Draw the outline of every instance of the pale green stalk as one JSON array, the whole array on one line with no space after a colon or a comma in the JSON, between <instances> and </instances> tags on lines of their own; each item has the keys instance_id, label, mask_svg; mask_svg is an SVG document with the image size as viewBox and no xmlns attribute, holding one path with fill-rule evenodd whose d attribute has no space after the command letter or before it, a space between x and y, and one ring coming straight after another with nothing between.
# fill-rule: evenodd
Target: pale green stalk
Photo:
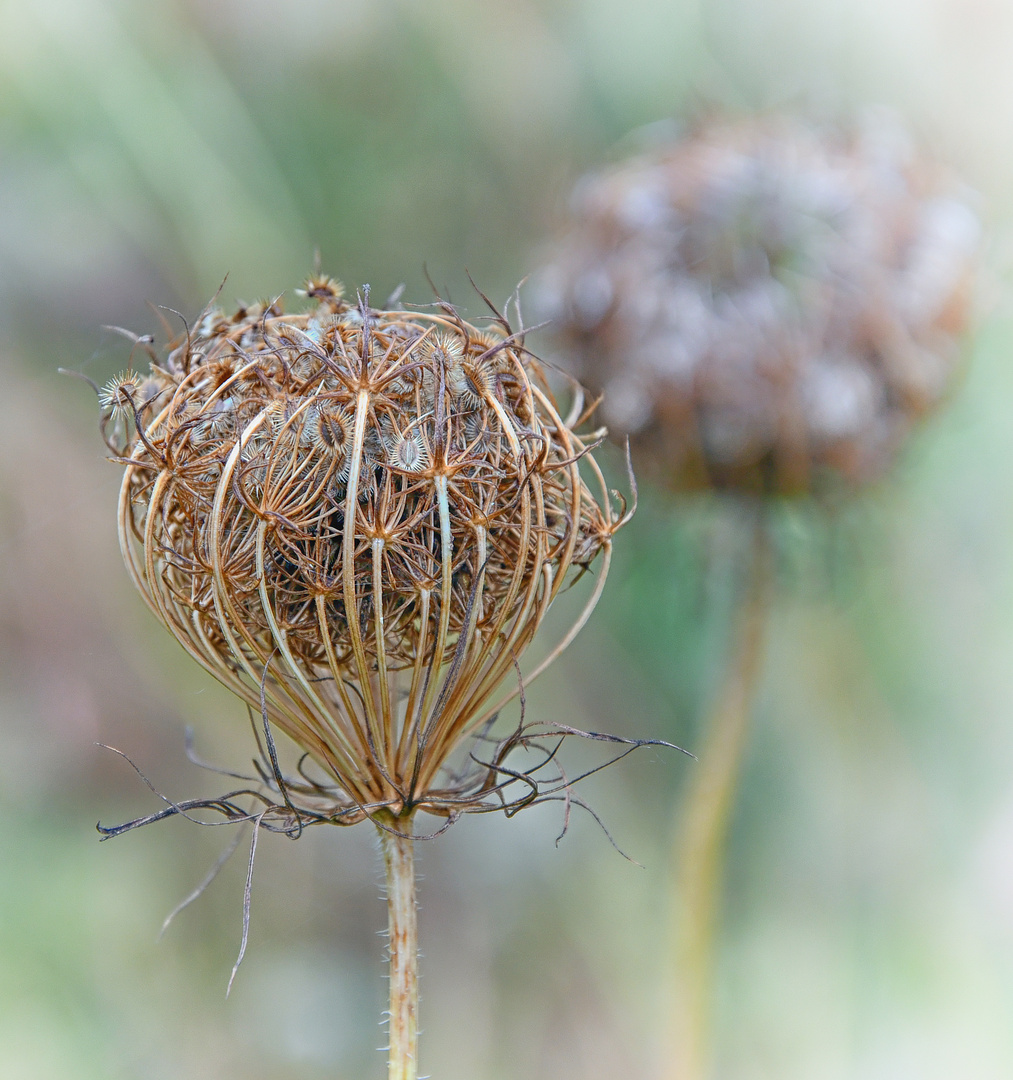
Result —
<instances>
[{"instance_id":1,"label":"pale green stalk","mask_svg":"<svg viewBox=\"0 0 1013 1080\"><path fill-rule=\"evenodd\" d=\"M764 630L769 608L770 557L762 511L752 539L747 593L741 607L733 653L709 721L704 744L677 822L674 855L674 898L675 988L670 1044L664 1071L666 1080L706 1080L710 1072L710 1025L715 944L719 923L725 841L748 735L749 723L762 661Z\"/></svg>"},{"instance_id":2,"label":"pale green stalk","mask_svg":"<svg viewBox=\"0 0 1013 1080\"><path fill-rule=\"evenodd\" d=\"M385 866L388 905L390 1002L389 1007L389 1055L388 1080L417 1080L418 952L414 857L411 818L397 818L386 813L378 828Z\"/></svg>"}]
</instances>

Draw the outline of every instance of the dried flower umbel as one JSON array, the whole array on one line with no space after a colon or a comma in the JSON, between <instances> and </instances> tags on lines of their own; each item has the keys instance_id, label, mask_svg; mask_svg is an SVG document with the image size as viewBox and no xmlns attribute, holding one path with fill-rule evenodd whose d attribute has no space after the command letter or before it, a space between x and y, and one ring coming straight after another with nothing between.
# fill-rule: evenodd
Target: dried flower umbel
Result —
<instances>
[{"instance_id":1,"label":"dried flower umbel","mask_svg":"<svg viewBox=\"0 0 1013 1080\"><path fill-rule=\"evenodd\" d=\"M782 118L703 124L684 137L585 178L574 192L571 221L540 278L539 301L546 315L556 320L581 381L604 396L604 415L613 434L630 435L637 464L675 489L710 487L793 493L817 490L830 475L855 485L882 473L915 419L940 402L959 353L958 334L965 327L979 223L953 180L918 153L895 119L872 113L848 130L812 127Z\"/></svg>"},{"instance_id":2,"label":"dried flower umbel","mask_svg":"<svg viewBox=\"0 0 1013 1080\"><path fill-rule=\"evenodd\" d=\"M527 771L505 764L508 755L550 732L558 739L567 728L523 726L499 740L485 733L500 708L566 647L593 608L605 579L613 534L629 517L623 505L617 513L577 425L584 418L579 390L569 416L562 415L540 365L502 314L480 331L443 303L430 312L380 311L344 301L339 284L317 276L303 290L313 306L302 314L284 314L280 302L244 307L230 318L214 307L161 355L139 339L151 356L150 374L124 373L101 391L106 441L125 468L119 507L120 540L127 568L152 611L198 663L243 699L261 720L262 756L257 785L205 803L172 804L161 816L204 805L236 819L291 833L315 823L349 824L368 818L380 828L388 871L391 963L390 1078L416 1076L416 979L412 819L419 809L452 820L462 812L518 808L544 798L572 799L567 783L543 776L553 750ZM525 680L519 663L556 596L600 557L597 581L575 624ZM282 776L271 729L283 730L303 753L296 777ZM579 474L582 461L601 492L596 498Z\"/></svg>"},{"instance_id":3,"label":"dried flower umbel","mask_svg":"<svg viewBox=\"0 0 1013 1080\"><path fill-rule=\"evenodd\" d=\"M918 418L940 403L952 378L968 316L979 225L958 185L920 153L893 117L872 112L852 129L810 127L786 118L702 124L681 137L585 178L574 193L571 220L539 279L541 314L555 319L572 368L587 385L604 394L603 411L613 433L629 435L638 466L673 492L711 488L734 496L724 501L736 525L750 519L736 634L677 829L676 952L673 1022L665 1075L677 1080L703 1080L709 1073L707 1028L724 843L762 664L763 631L773 590L767 514L771 496L845 493L883 473Z\"/></svg>"}]
</instances>

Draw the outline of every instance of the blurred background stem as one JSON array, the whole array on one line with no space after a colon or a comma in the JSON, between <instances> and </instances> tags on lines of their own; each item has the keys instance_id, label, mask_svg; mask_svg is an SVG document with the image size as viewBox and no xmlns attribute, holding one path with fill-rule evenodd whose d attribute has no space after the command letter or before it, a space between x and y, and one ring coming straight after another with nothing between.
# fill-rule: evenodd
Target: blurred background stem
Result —
<instances>
[{"instance_id":1,"label":"blurred background stem","mask_svg":"<svg viewBox=\"0 0 1013 1080\"><path fill-rule=\"evenodd\" d=\"M413 824L411 817L399 818L385 814L385 819L378 827L386 874L388 911L390 1000L389 1011L389 1061L388 1080L417 1080L418 955L416 894L415 888Z\"/></svg>"},{"instance_id":2,"label":"blurred background stem","mask_svg":"<svg viewBox=\"0 0 1013 1080\"><path fill-rule=\"evenodd\" d=\"M735 625L732 651L706 728L705 741L676 822L673 858L674 996L670 1046L665 1069L666 1080L704 1080L709 1074L709 1036L716 935L719 927L725 841L737 789L764 652L764 635L771 595L771 554L764 507L758 503L754 508L747 572Z\"/></svg>"}]
</instances>

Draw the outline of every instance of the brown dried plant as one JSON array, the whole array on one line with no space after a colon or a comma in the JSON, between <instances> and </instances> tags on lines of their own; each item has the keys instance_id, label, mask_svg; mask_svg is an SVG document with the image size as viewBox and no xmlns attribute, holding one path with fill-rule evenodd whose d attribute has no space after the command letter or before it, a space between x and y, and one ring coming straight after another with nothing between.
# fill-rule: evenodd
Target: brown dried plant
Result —
<instances>
[{"instance_id":1,"label":"brown dried plant","mask_svg":"<svg viewBox=\"0 0 1013 1080\"><path fill-rule=\"evenodd\" d=\"M320 276L306 283L312 310L285 315L280 301L243 308L230 317L211 307L192 330L170 342L163 359L152 352L150 372L119 375L102 390L104 435L125 470L119 505L119 534L126 566L152 611L199 664L292 739L321 775L284 781L270 749L264 779L284 800L269 811L290 828L294 817L349 825L383 808L397 817L419 809L447 817L488 805L506 778L495 767L516 736L497 746L493 761L458 771L449 767L464 737L480 730L521 688L513 671L560 591L601 556L596 585L575 623L524 682L543 671L573 639L601 594L615 532L630 516L623 499L616 513L587 441L573 429L584 417L580 389L564 418L540 365L502 314L480 331L442 302L432 311L373 311L366 297L350 306L336 282ZM583 459L601 493L597 498L579 475ZM509 675L514 685L495 695Z\"/></svg>"},{"instance_id":2,"label":"brown dried plant","mask_svg":"<svg viewBox=\"0 0 1013 1080\"><path fill-rule=\"evenodd\" d=\"M569 222L549 253L536 293L542 315L555 321L572 372L603 398L603 411L612 433L628 437L640 468L674 494L707 490L721 493L728 525L748 533L733 644L706 723L705 739L675 827L673 1000L663 1076L678 1080L699 1080L711 1074L709 1024L724 851L763 661L765 630L774 593L773 513L782 497L807 497L818 512L884 474L920 420L942 403L953 385L971 312L981 230L968 190L917 145L896 117L877 109L848 125L812 124L786 116L701 120L673 139L647 139L645 150L586 176L573 192Z\"/></svg>"},{"instance_id":3,"label":"brown dried plant","mask_svg":"<svg viewBox=\"0 0 1013 1080\"><path fill-rule=\"evenodd\" d=\"M774 588L772 509L782 496L809 497L821 509L885 473L919 420L943 402L959 366L962 333L970 321L980 227L965 189L915 144L898 119L878 110L849 125L814 125L784 116L698 122L685 132L585 177L573 194L569 221L540 277L540 312L555 321L572 371L594 391L601 390L610 430L629 437L639 466L674 494L709 489L726 495L727 523L749 533L733 641L675 829L673 848L673 992L662 1077L699 1080L711 1075L710 1022L725 842L745 753Z\"/></svg>"},{"instance_id":4,"label":"brown dried plant","mask_svg":"<svg viewBox=\"0 0 1013 1080\"><path fill-rule=\"evenodd\" d=\"M345 301L339 283L317 275L304 288L310 310L286 315L280 301L244 307L230 317L211 306L160 355L147 338L133 338L151 359L149 373L125 372L101 390L103 436L124 472L119 503L119 535L126 566L151 610L200 665L247 703L261 750L256 775L243 787L215 799L191 800L103 832L110 836L170 815L208 809L260 828L296 835L308 824L350 824L369 818L380 828L387 859L391 926L391 1077L415 1076L413 815L420 810L454 821L461 813L516 809L551 798L584 806L555 760L559 741L573 733L625 744L619 755L643 744L544 723L519 725L500 738L490 730L499 711L568 646L594 607L606 578L613 535L634 512L618 494L614 503L589 449L604 433L582 436L574 430L587 418L579 386L564 417L538 360L524 347L525 334L492 306L487 328L478 330L442 300L425 311L373 310L366 289L355 305ZM597 578L576 620L532 672L522 676L520 661L558 594L598 561ZM283 731L303 753L295 776L282 774L272 730ZM507 764L512 754L534 750L535 765ZM598 494L580 476L583 463Z\"/></svg>"},{"instance_id":5,"label":"brown dried plant","mask_svg":"<svg viewBox=\"0 0 1013 1080\"><path fill-rule=\"evenodd\" d=\"M883 474L917 421L944 399L960 357L960 336L968 322L980 226L963 187L915 143L896 117L874 110L853 125L813 125L783 116L701 122L683 135L585 177L574 192L568 228L553 247L537 291L542 314L555 320L577 376L594 391L604 391L604 414L613 434L629 435L638 464L672 490L726 489L762 495L820 493L832 484L854 488Z\"/></svg>"}]
</instances>

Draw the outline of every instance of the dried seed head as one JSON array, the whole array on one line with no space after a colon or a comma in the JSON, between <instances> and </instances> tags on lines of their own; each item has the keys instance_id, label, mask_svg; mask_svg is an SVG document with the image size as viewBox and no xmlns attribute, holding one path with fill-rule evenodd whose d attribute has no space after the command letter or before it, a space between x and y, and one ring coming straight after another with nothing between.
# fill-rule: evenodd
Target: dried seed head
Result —
<instances>
[{"instance_id":1,"label":"dried seed head","mask_svg":"<svg viewBox=\"0 0 1013 1080\"><path fill-rule=\"evenodd\" d=\"M461 360L454 370L454 378L451 388L452 393L459 399L465 408L476 408L492 394L495 383L495 374L491 364L471 358Z\"/></svg>"},{"instance_id":2,"label":"dried seed head","mask_svg":"<svg viewBox=\"0 0 1013 1080\"><path fill-rule=\"evenodd\" d=\"M307 427L313 446L323 454L339 458L345 458L351 442L355 418L346 409L332 404L325 403L312 408Z\"/></svg>"},{"instance_id":3,"label":"dried seed head","mask_svg":"<svg viewBox=\"0 0 1013 1080\"><path fill-rule=\"evenodd\" d=\"M459 363L465 352L466 341L457 334L445 331L441 331L434 334L424 347L423 357L432 365L441 365L448 369Z\"/></svg>"},{"instance_id":4,"label":"dried seed head","mask_svg":"<svg viewBox=\"0 0 1013 1080\"><path fill-rule=\"evenodd\" d=\"M406 433L392 439L389 443L388 461L393 468L408 472L419 472L428 466L428 454L418 435L413 433Z\"/></svg>"},{"instance_id":5,"label":"dried seed head","mask_svg":"<svg viewBox=\"0 0 1013 1080\"><path fill-rule=\"evenodd\" d=\"M140 408L144 401L142 393L143 380L136 372L126 371L115 376L106 383L99 393L100 406L105 410L109 410L112 416L131 416L134 408Z\"/></svg>"},{"instance_id":6,"label":"dried seed head","mask_svg":"<svg viewBox=\"0 0 1013 1080\"><path fill-rule=\"evenodd\" d=\"M463 739L517 692L516 668L553 600L572 578L602 556L598 585L577 625L588 615L605 577L613 533L627 518L616 514L583 438L564 423L540 366L512 337L492 338L496 367L474 351L481 335L446 308L439 314L341 307L319 286L305 290L319 302L308 312L286 315L278 302L245 309L232 318L202 318L193 336L170 343L166 362L152 372L164 387L138 430L120 424L117 454L128 459L120 508L124 556L137 586L178 641L210 672L290 736L328 778L299 788L300 803L329 820L352 821L383 805L398 813L421 806L450 816L496 796L496 770L447 771ZM426 401L419 373L441 370L446 396L437 409ZM474 380L455 396L452 372ZM596 484L595 496L579 474L581 461Z\"/></svg>"},{"instance_id":7,"label":"dried seed head","mask_svg":"<svg viewBox=\"0 0 1013 1080\"><path fill-rule=\"evenodd\" d=\"M706 125L668 146L584 179L574 195L572 224L542 276L538 296L544 314L560 326L581 380L604 395L604 411L614 435L629 435L642 462L674 488L710 486L781 492L809 491L834 474L856 484L883 471L915 419L940 401L956 363L959 333L965 327L979 224L958 188L914 152L906 134L889 117L871 115L852 131L826 131L777 120Z\"/></svg>"}]
</instances>

